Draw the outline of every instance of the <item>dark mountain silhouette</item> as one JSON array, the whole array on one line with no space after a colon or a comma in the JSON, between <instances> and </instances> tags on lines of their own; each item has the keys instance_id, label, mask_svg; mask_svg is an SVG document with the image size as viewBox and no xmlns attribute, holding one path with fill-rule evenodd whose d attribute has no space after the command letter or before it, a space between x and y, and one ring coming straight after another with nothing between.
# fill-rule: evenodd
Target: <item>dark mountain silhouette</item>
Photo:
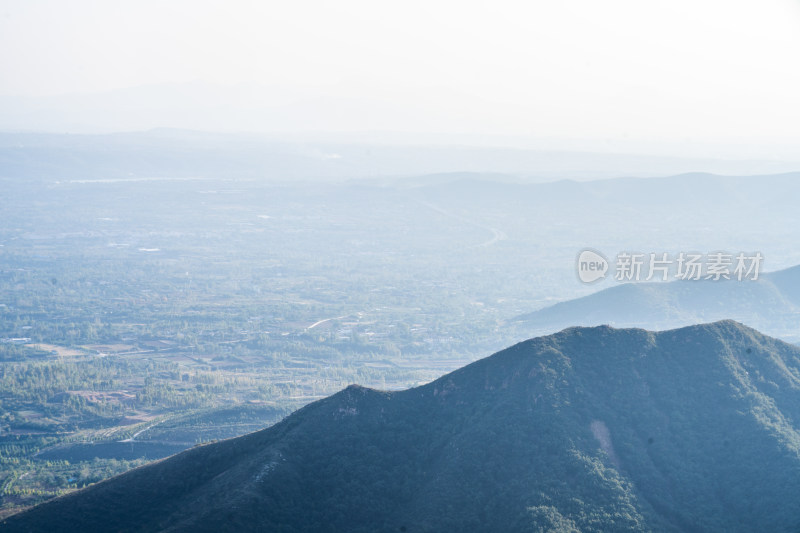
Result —
<instances>
[{"instance_id":1,"label":"dark mountain silhouette","mask_svg":"<svg viewBox=\"0 0 800 533\"><path fill-rule=\"evenodd\" d=\"M589 326L608 324L618 327L639 327L649 329L674 328L704 322L709 322L730 318L750 325L769 335L791 342L800 342L800 265L779 271L761 274L758 280L676 281L665 283L629 283L611 287L581 298L558 303L518 317L512 321L524 332L536 334L551 333L572 325Z\"/></svg>"},{"instance_id":2,"label":"dark mountain silhouette","mask_svg":"<svg viewBox=\"0 0 800 533\"><path fill-rule=\"evenodd\" d=\"M384 392L353 386L297 411L273 427L246 436L196 448L44 504L2 522L3 531L278 531L420 532L469 531L525 532L544 531L798 531L800 525L800 349L729 320L656 333L635 329L573 328L518 344L420 387L399 392Z\"/></svg>"}]
</instances>

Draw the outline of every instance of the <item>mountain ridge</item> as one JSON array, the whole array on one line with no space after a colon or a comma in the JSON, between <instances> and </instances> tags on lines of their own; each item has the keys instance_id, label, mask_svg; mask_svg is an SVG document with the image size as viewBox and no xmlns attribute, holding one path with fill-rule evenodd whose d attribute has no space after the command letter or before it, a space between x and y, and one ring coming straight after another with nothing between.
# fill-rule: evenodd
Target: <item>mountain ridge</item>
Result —
<instances>
[{"instance_id":1,"label":"mountain ridge","mask_svg":"<svg viewBox=\"0 0 800 533\"><path fill-rule=\"evenodd\" d=\"M745 531L761 525L772 531L788 530L800 523L800 503L780 496L800 492L800 365L800 349L737 323L730 320L660 332L607 327L575 328L524 341L416 388L391 393L354 385L299 410L272 427L239 438L199 447L55 500L4 521L8 531L41 531L58 526L85 531L222 531L245 530L306 531L526 531ZM747 487L757 488L756 500Z\"/></svg>"},{"instance_id":2,"label":"mountain ridge","mask_svg":"<svg viewBox=\"0 0 800 533\"><path fill-rule=\"evenodd\" d=\"M567 324L586 326L610 324L620 327L658 329L683 327L693 323L717 321L728 317L748 324L770 335L794 342L800 341L800 330L797 325L800 314L800 265L773 272L762 273L757 281L718 280L678 280L665 283L659 282L626 283L606 288L582 297L557 303L513 318L509 322L539 334L545 334L563 329Z\"/></svg>"}]
</instances>

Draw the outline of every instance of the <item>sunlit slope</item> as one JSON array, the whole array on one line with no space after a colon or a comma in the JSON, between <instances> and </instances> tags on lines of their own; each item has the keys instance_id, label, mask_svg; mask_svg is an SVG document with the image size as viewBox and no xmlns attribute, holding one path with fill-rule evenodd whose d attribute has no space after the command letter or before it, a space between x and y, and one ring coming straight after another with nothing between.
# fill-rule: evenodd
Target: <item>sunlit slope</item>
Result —
<instances>
[{"instance_id":1,"label":"sunlit slope","mask_svg":"<svg viewBox=\"0 0 800 533\"><path fill-rule=\"evenodd\" d=\"M771 335L793 342L800 341L800 266L761 275L758 280L682 281L621 284L584 297L559 303L518 317L510 322L513 326L536 333L554 332L573 324L584 326L608 324L618 327L638 327L653 329L681 327L695 323L716 321L729 318L745 323Z\"/></svg>"}]
</instances>

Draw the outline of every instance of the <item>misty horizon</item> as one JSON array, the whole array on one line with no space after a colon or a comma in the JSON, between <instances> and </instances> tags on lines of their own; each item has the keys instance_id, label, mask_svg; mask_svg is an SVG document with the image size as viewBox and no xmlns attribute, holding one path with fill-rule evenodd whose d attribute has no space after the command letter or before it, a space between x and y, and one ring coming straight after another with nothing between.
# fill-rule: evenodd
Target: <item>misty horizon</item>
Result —
<instances>
[{"instance_id":1,"label":"misty horizon","mask_svg":"<svg viewBox=\"0 0 800 533\"><path fill-rule=\"evenodd\" d=\"M413 6L387 14L369 3L348 2L335 9L324 4L290 7L244 2L230 4L174 2L150 16L155 3L65 4L44 0L27 3L7 3L0 16L0 131L103 133L172 128L206 131L263 133L308 138L354 138L376 142L513 147L532 149L796 162L798 109L794 96L800 92L800 77L792 67L800 42L800 7L788 0L775 0L755 7L746 2L678 2L651 8L626 0L599 5L586 1L516 9L512 3L499 5L490 12L463 5L451 10L445 2L424 10Z\"/></svg>"},{"instance_id":2,"label":"misty horizon","mask_svg":"<svg viewBox=\"0 0 800 533\"><path fill-rule=\"evenodd\" d=\"M784 0L493 2L265 2L258 0L0 0L0 528L4 531L190 531L571 533L796 530L800 520L800 157L800 1Z\"/></svg>"}]
</instances>

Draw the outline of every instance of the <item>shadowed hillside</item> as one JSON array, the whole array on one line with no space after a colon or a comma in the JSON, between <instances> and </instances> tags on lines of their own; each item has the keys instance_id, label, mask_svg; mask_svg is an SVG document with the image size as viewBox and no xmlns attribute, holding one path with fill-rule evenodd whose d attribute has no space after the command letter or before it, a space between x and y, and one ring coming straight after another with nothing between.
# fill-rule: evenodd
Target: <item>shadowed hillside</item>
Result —
<instances>
[{"instance_id":1,"label":"shadowed hillside","mask_svg":"<svg viewBox=\"0 0 800 533\"><path fill-rule=\"evenodd\" d=\"M791 531L800 526L800 433L800 349L730 321L656 333L636 329L576 328L523 342L416 389L390 393L353 386L298 411L271 428L239 438L199 447L55 500L4 521L3 531L387 531L754 531Z\"/></svg>"}]
</instances>

